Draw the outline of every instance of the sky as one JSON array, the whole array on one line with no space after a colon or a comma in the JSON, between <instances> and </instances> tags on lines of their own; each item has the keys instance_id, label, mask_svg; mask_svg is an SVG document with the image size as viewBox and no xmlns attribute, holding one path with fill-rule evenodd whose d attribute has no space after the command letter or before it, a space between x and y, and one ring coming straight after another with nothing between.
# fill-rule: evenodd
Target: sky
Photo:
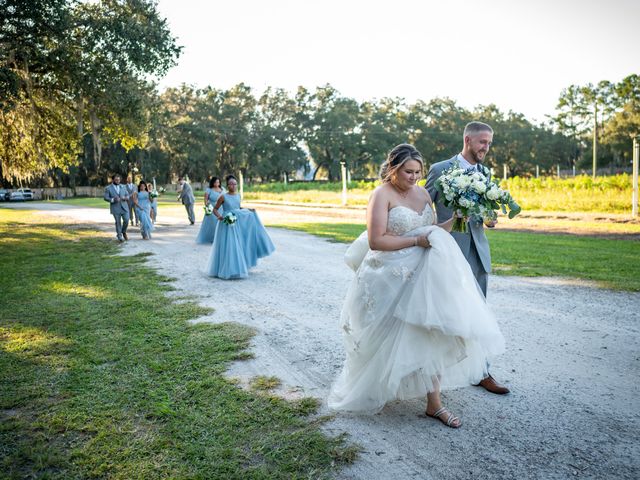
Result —
<instances>
[{"instance_id":1,"label":"sky","mask_svg":"<svg viewBox=\"0 0 640 480\"><path fill-rule=\"evenodd\" d=\"M310 89L329 83L343 95L362 101L399 96L410 102L447 96L466 108L494 103L502 110L523 113L530 121L541 122L554 113L562 88L607 80L616 82L633 73L640 74L640 0L367 0L159 0L158 7L184 51L177 63L159 83L161 89L186 83L198 87L210 86L225 89L243 81L259 94L268 86L294 91L300 84Z\"/></svg>"}]
</instances>

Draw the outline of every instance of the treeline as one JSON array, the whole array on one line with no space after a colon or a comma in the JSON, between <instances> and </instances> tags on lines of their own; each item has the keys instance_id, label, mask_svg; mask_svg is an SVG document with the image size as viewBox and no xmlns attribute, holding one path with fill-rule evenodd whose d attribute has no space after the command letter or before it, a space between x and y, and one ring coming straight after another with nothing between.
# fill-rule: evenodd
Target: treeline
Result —
<instances>
[{"instance_id":1,"label":"treeline","mask_svg":"<svg viewBox=\"0 0 640 480\"><path fill-rule=\"evenodd\" d=\"M103 0L95 2L83 2L75 0L0 0L0 178L14 184L23 180L45 184L73 183L75 178L84 176L94 181L101 180L112 165L103 163L103 150L110 150L116 144L127 150L148 145L149 122L155 96L155 87L149 78L162 76L177 60L180 50L170 32L165 20L159 16L155 2L147 0Z\"/></svg>"},{"instance_id":2,"label":"treeline","mask_svg":"<svg viewBox=\"0 0 640 480\"><path fill-rule=\"evenodd\" d=\"M575 166L578 170L591 168L593 128L597 133L598 167L610 167L612 171L629 166L632 136L640 133L640 76L633 74L617 84L605 81L597 85L571 86L561 92L556 113L541 124L534 124L518 112L502 112L493 104L465 110L448 97L410 103L396 97L360 102L342 95L330 85L291 92L271 87L260 95L242 83L224 91L211 87L200 89L185 85L160 92L146 78L161 75L177 61L180 49L150 0L106 0L84 4L63 0L0 0L0 45L3 55L0 67L0 87L3 93L0 108L0 177L13 184L26 179L33 185L66 186L103 184L111 173L135 173L164 183L185 174L194 180L203 180L213 175L242 172L245 178L257 182L280 180L300 171L313 178L339 179L342 161L354 179L374 177L389 148L400 142L414 143L430 163L446 158L461 150L463 125L474 119L491 123L496 133L488 164L501 170L506 164L510 175L531 176L537 167L544 173Z\"/></svg>"}]
</instances>

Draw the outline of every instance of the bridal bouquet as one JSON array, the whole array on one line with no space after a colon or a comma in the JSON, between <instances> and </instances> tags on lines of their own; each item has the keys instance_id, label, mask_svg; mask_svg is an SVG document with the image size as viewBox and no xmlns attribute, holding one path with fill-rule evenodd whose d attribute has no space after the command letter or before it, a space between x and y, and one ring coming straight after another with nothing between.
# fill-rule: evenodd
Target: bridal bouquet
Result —
<instances>
[{"instance_id":1,"label":"bridal bouquet","mask_svg":"<svg viewBox=\"0 0 640 480\"><path fill-rule=\"evenodd\" d=\"M236 215L231 212L227 212L229 213L224 214L222 221L227 224L229 225L233 225L236 223L237 219Z\"/></svg>"},{"instance_id":2,"label":"bridal bouquet","mask_svg":"<svg viewBox=\"0 0 640 480\"><path fill-rule=\"evenodd\" d=\"M457 215L452 226L452 232L467 232L467 225L463 217L469 217L487 222L496 221L498 208L505 214L512 218L520 212L521 208L515 201L507 190L503 190L495 181L491 179L486 168L482 167L482 172L472 168L465 170L458 165L454 165L453 167L443 172L436 182L435 187L444 198L444 205L454 210Z\"/></svg>"},{"instance_id":3,"label":"bridal bouquet","mask_svg":"<svg viewBox=\"0 0 640 480\"><path fill-rule=\"evenodd\" d=\"M214 207L210 204L208 204L203 207L205 212L205 215L208 216L212 214L213 212Z\"/></svg>"}]
</instances>

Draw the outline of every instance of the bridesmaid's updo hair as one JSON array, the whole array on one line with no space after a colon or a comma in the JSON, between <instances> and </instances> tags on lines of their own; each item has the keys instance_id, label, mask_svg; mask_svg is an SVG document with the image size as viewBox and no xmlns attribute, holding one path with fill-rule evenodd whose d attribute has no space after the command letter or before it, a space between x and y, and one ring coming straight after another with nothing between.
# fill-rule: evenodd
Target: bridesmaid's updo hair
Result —
<instances>
[{"instance_id":1,"label":"bridesmaid's updo hair","mask_svg":"<svg viewBox=\"0 0 640 480\"><path fill-rule=\"evenodd\" d=\"M421 171L424 167L424 162L421 154L413 145L407 144L399 144L390 151L386 159L382 164L380 170L380 177L383 183L387 183L390 182L395 173L409 160L414 160L420 163Z\"/></svg>"},{"instance_id":2,"label":"bridesmaid's updo hair","mask_svg":"<svg viewBox=\"0 0 640 480\"><path fill-rule=\"evenodd\" d=\"M143 185L147 186L147 185L145 181L140 181L139 185L138 186L138 192L142 191L141 190L141 186Z\"/></svg>"},{"instance_id":3,"label":"bridesmaid's updo hair","mask_svg":"<svg viewBox=\"0 0 640 480\"><path fill-rule=\"evenodd\" d=\"M211 178L209 184L209 188L213 188L215 187L215 183L218 179L219 182L219 177L214 176L214 177Z\"/></svg>"},{"instance_id":4,"label":"bridesmaid's updo hair","mask_svg":"<svg viewBox=\"0 0 640 480\"><path fill-rule=\"evenodd\" d=\"M237 178L233 175L228 175L226 178L226 184L228 185L231 179L236 180L237 183Z\"/></svg>"}]
</instances>

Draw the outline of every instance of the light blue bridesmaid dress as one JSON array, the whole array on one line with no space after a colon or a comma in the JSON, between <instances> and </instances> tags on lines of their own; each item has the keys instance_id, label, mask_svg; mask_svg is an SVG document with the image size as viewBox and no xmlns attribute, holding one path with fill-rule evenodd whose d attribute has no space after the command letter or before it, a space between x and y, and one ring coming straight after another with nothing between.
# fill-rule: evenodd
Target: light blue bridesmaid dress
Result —
<instances>
[{"instance_id":1,"label":"light blue bridesmaid dress","mask_svg":"<svg viewBox=\"0 0 640 480\"><path fill-rule=\"evenodd\" d=\"M137 193L137 199L139 207L136 208L140 222L141 233L143 238L151 238L151 233L153 229L153 224L151 220L150 214L151 208L151 203L150 199L149 192L145 191L141 191Z\"/></svg>"},{"instance_id":2,"label":"light blue bridesmaid dress","mask_svg":"<svg viewBox=\"0 0 640 480\"><path fill-rule=\"evenodd\" d=\"M199 231L196 239L196 243L201 244L210 244L214 241L215 233L218 221L214 214L208 215L205 214ZM218 198L223 192L219 192L207 187L206 192L208 195L208 204L215 206ZM218 211L222 214L223 207Z\"/></svg>"},{"instance_id":3,"label":"light blue bridesmaid dress","mask_svg":"<svg viewBox=\"0 0 640 480\"><path fill-rule=\"evenodd\" d=\"M157 197L150 197L150 207L154 214L152 220L153 225L157 220L157 211L158 213L157 204Z\"/></svg>"},{"instance_id":4,"label":"light blue bridesmaid dress","mask_svg":"<svg viewBox=\"0 0 640 480\"><path fill-rule=\"evenodd\" d=\"M236 223L231 226L219 220L207 268L208 275L224 279L236 279L248 277L248 271L257 264L258 259L269 255L274 251L275 247L255 212L240 208L240 195L225 193L223 205L225 213L232 212L237 218Z\"/></svg>"}]
</instances>

